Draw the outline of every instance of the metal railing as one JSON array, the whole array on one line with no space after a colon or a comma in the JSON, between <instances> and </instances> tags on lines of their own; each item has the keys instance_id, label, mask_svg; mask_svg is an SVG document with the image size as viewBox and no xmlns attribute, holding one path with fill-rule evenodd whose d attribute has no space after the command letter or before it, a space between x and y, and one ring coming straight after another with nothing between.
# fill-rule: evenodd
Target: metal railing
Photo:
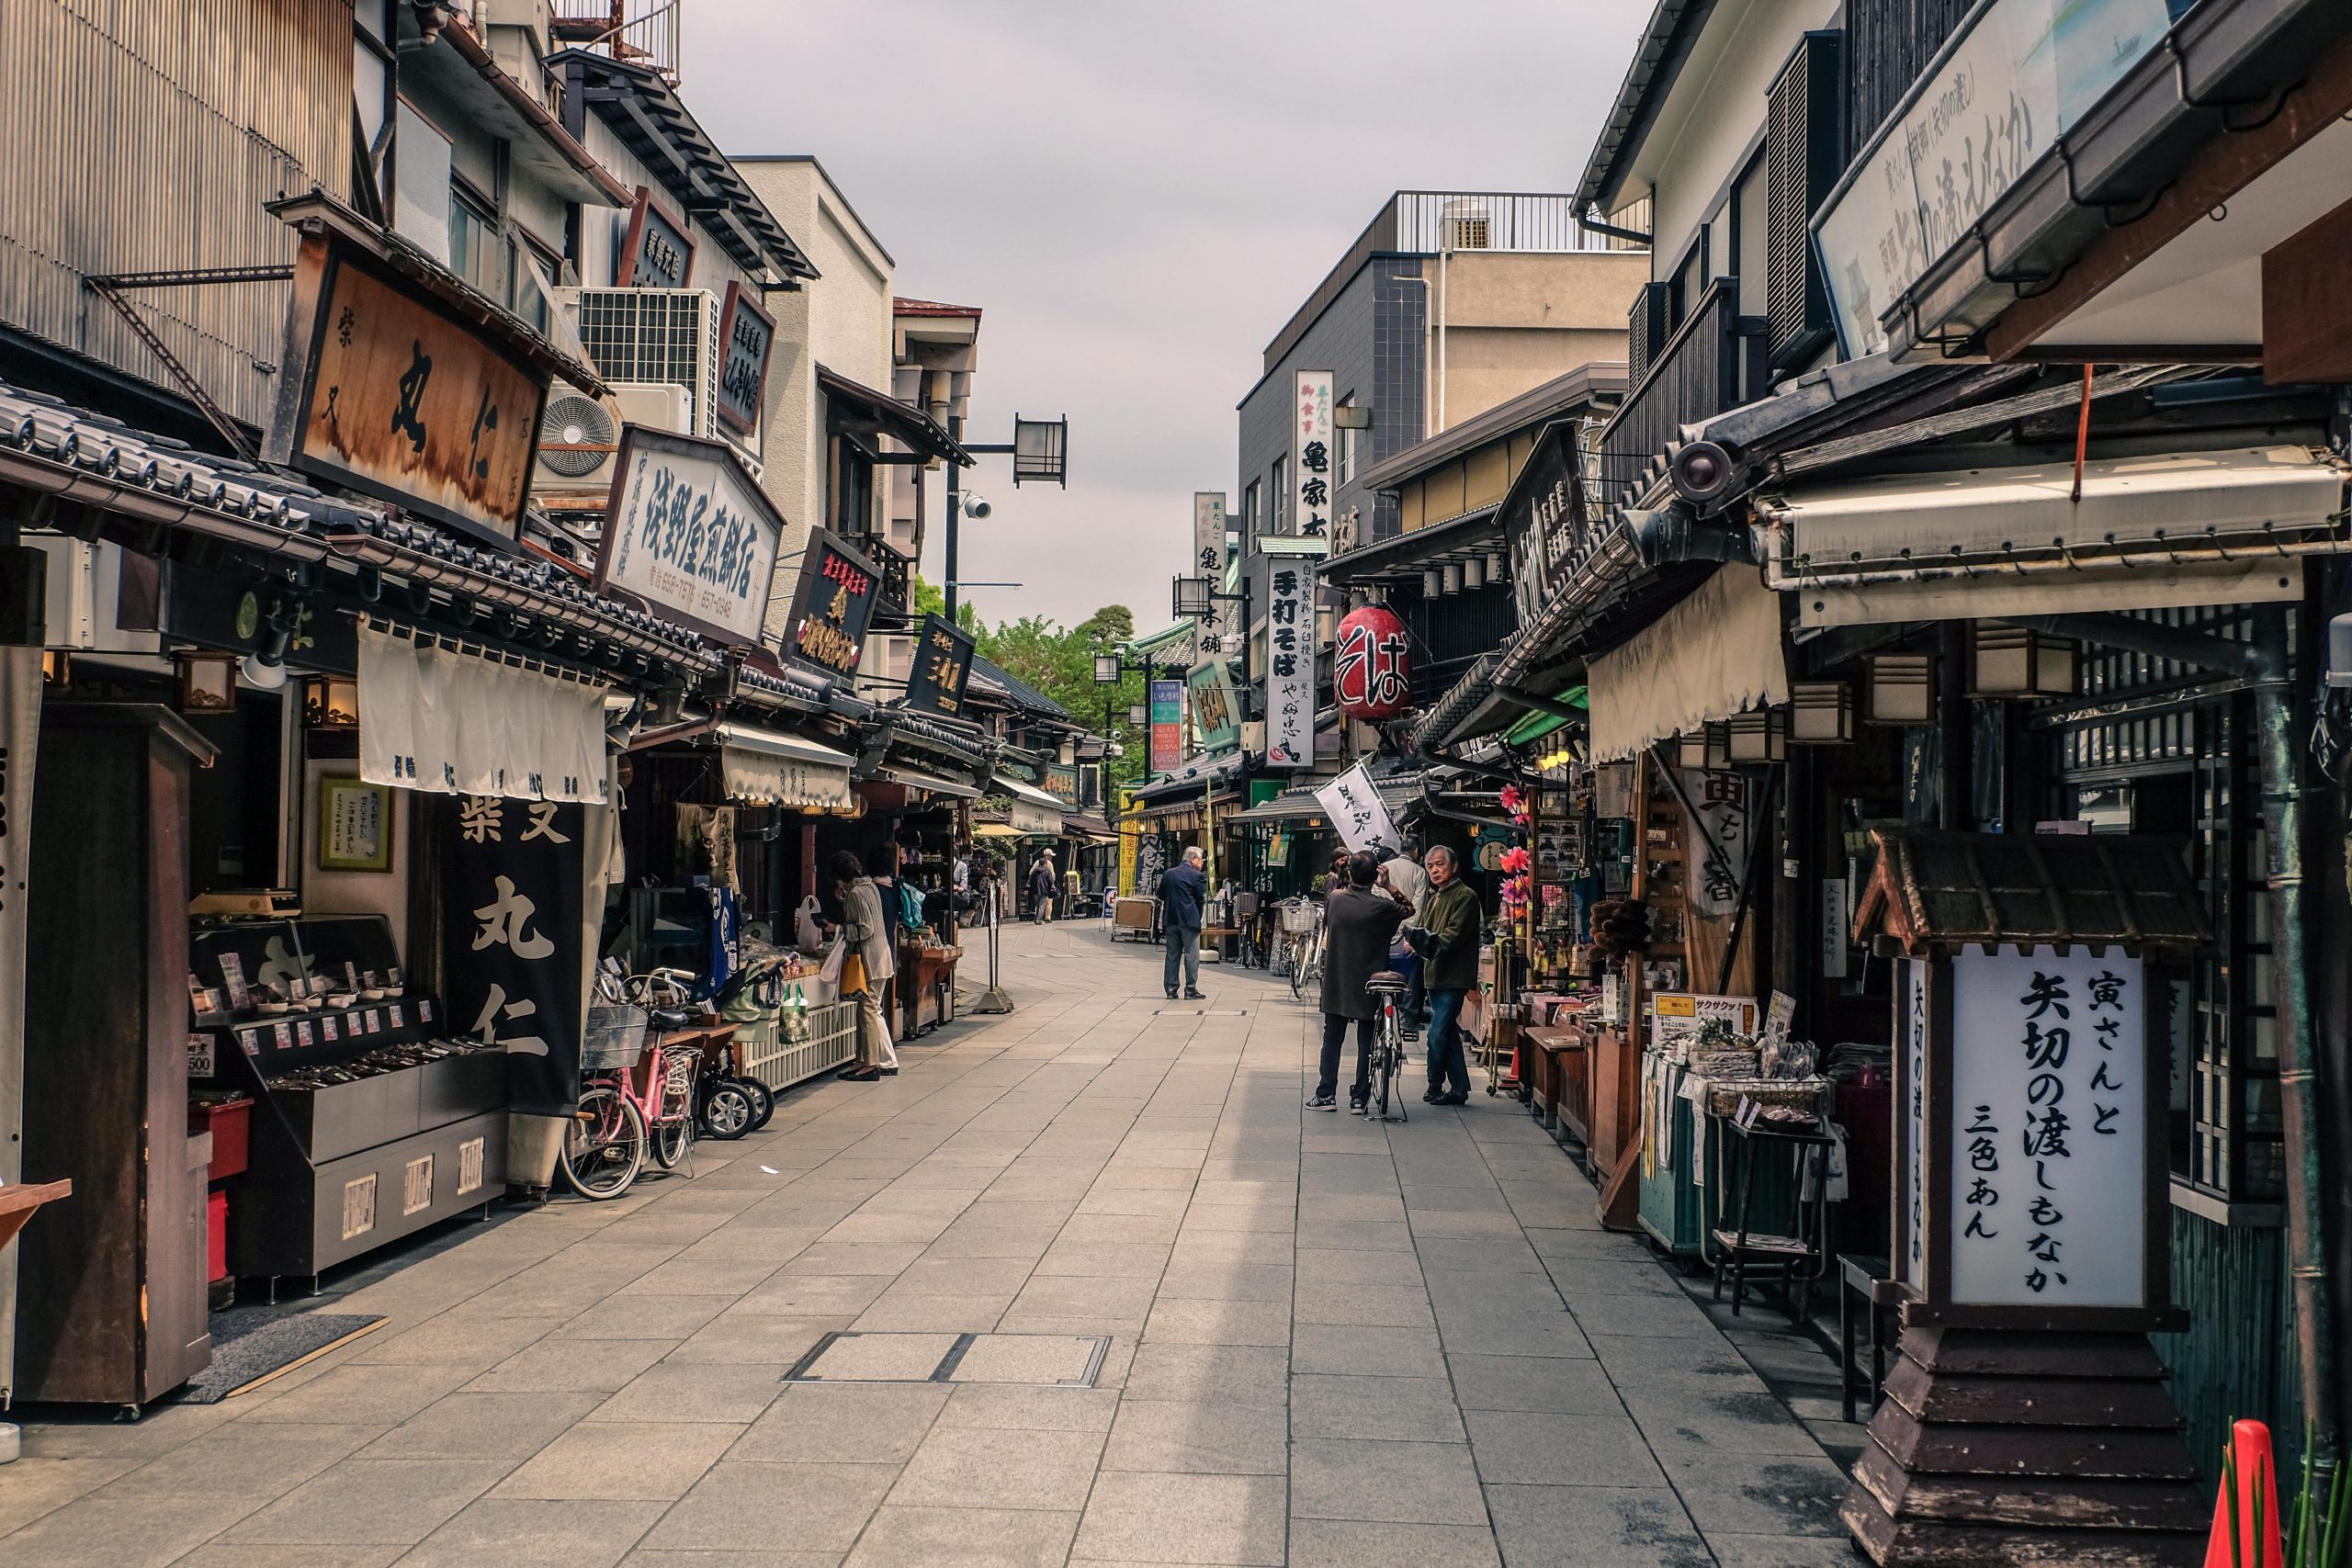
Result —
<instances>
[{"instance_id":1,"label":"metal railing","mask_svg":"<svg viewBox=\"0 0 2352 1568\"><path fill-rule=\"evenodd\" d=\"M1744 358L1739 339L1754 333L1736 316L1737 280L1727 276L1713 283L1670 337L1600 434L1600 505L1626 505L1654 459L1679 435L1681 426L1719 414L1742 400Z\"/></svg>"},{"instance_id":2,"label":"metal railing","mask_svg":"<svg viewBox=\"0 0 2352 1568\"><path fill-rule=\"evenodd\" d=\"M865 536L855 540L857 547L876 565L881 579L876 608L902 615L910 615L914 561L878 536Z\"/></svg>"},{"instance_id":3,"label":"metal railing","mask_svg":"<svg viewBox=\"0 0 2352 1568\"><path fill-rule=\"evenodd\" d=\"M679 83L682 60L683 0L552 0L550 22L555 41L561 46L585 47L614 59L651 67L674 87Z\"/></svg>"},{"instance_id":4,"label":"metal railing","mask_svg":"<svg viewBox=\"0 0 2352 1568\"><path fill-rule=\"evenodd\" d=\"M1573 197L1562 195L1491 193L1400 192L1395 199L1391 249L1413 254L1470 250L1539 252L1584 252L1624 248L1622 243L1581 227Z\"/></svg>"}]
</instances>

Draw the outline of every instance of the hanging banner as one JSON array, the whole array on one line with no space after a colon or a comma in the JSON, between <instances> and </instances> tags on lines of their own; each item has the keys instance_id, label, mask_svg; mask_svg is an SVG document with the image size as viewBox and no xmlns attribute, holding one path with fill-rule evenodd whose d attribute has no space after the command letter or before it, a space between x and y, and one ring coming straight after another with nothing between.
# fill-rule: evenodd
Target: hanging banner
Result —
<instances>
[{"instance_id":1,"label":"hanging banner","mask_svg":"<svg viewBox=\"0 0 2352 1568\"><path fill-rule=\"evenodd\" d=\"M1153 680L1149 685L1149 766L1154 773L1172 772L1183 762L1183 717L1184 682L1172 680Z\"/></svg>"},{"instance_id":2,"label":"hanging banner","mask_svg":"<svg viewBox=\"0 0 2352 1568\"><path fill-rule=\"evenodd\" d=\"M1379 846L1393 851L1403 842L1385 805L1364 765L1361 763L1314 792L1316 798L1347 849L1352 852Z\"/></svg>"},{"instance_id":3,"label":"hanging banner","mask_svg":"<svg viewBox=\"0 0 2352 1568\"><path fill-rule=\"evenodd\" d=\"M597 562L595 583L634 594L655 612L722 642L746 648L760 645L784 526L784 518L727 444L631 424L625 427Z\"/></svg>"},{"instance_id":4,"label":"hanging banner","mask_svg":"<svg viewBox=\"0 0 2352 1568\"><path fill-rule=\"evenodd\" d=\"M1952 1155L1945 1200L1951 1224L1951 1298L1957 1303L2138 1308L2147 1304L2146 1045L2143 962L2121 954L2005 947L1993 953L1963 949L1951 960L1951 1077L1949 1101L1939 1108Z\"/></svg>"},{"instance_id":5,"label":"hanging banner","mask_svg":"<svg viewBox=\"0 0 2352 1568\"><path fill-rule=\"evenodd\" d=\"M21 1179L26 917L35 759L43 692L43 655L40 648L0 648L0 1184L14 1184ZM12 1387L17 1247L0 1244L0 1388Z\"/></svg>"},{"instance_id":6,"label":"hanging banner","mask_svg":"<svg viewBox=\"0 0 2352 1568\"><path fill-rule=\"evenodd\" d=\"M510 1111L527 1115L569 1115L577 1104L589 951L582 919L586 821L582 806L469 794L441 808L454 814L454 829L446 835L446 930L443 956L444 990L450 1021L458 1032L504 1048Z\"/></svg>"},{"instance_id":7,"label":"hanging banner","mask_svg":"<svg viewBox=\"0 0 2352 1568\"><path fill-rule=\"evenodd\" d=\"M1544 427L1532 453L1500 504L1498 513L1512 564L1512 589L1518 626L1528 626L1566 586L1589 531L1576 423L1561 420Z\"/></svg>"},{"instance_id":8,"label":"hanging banner","mask_svg":"<svg viewBox=\"0 0 2352 1568\"><path fill-rule=\"evenodd\" d=\"M1295 371L1291 473L1294 489L1290 532L1309 537L1328 537L1333 498L1330 481L1334 436L1333 412L1333 374L1328 370Z\"/></svg>"},{"instance_id":9,"label":"hanging banner","mask_svg":"<svg viewBox=\"0 0 2352 1568\"><path fill-rule=\"evenodd\" d=\"M802 558L801 574L782 643L785 654L821 675L846 679L854 675L861 661L867 628L881 584L878 570L867 558L826 529L811 527Z\"/></svg>"},{"instance_id":10,"label":"hanging banner","mask_svg":"<svg viewBox=\"0 0 2352 1568\"><path fill-rule=\"evenodd\" d=\"M1195 492L1193 496L1193 553L1187 574L1207 580L1213 592L1223 592L1227 568L1227 501L1223 492ZM1205 637L1219 637L1227 628L1228 608L1223 602L1210 600L1211 614L1200 620L1201 633Z\"/></svg>"},{"instance_id":11,"label":"hanging banner","mask_svg":"<svg viewBox=\"0 0 2352 1568\"><path fill-rule=\"evenodd\" d=\"M430 793L501 795L577 802L601 800L608 787L604 716L605 687L517 668L441 646L428 636L418 641L365 625L357 632L360 777L369 783Z\"/></svg>"},{"instance_id":12,"label":"hanging banner","mask_svg":"<svg viewBox=\"0 0 2352 1568\"><path fill-rule=\"evenodd\" d=\"M1750 859L1752 826L1748 780L1736 772L1683 770L1684 788L1694 809L1685 822L1686 897L1689 912L1707 918L1729 917L1736 910Z\"/></svg>"},{"instance_id":13,"label":"hanging banner","mask_svg":"<svg viewBox=\"0 0 2352 1568\"><path fill-rule=\"evenodd\" d=\"M1240 719L1228 666L1221 655L1193 668L1188 673L1187 682L1193 724L1202 752L1211 754L1230 750L1240 743Z\"/></svg>"},{"instance_id":14,"label":"hanging banner","mask_svg":"<svg viewBox=\"0 0 2352 1568\"><path fill-rule=\"evenodd\" d=\"M1306 768L1313 763L1315 711L1314 576L1312 561L1292 557L1269 557L1268 648L1264 682L1266 718L1265 762L1268 767Z\"/></svg>"}]
</instances>

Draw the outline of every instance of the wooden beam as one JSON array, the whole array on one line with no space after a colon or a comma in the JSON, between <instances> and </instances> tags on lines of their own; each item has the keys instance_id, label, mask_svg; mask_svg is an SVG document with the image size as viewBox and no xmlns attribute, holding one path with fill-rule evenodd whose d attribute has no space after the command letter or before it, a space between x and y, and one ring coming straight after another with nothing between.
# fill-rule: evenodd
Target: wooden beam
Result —
<instances>
[{"instance_id":1,"label":"wooden beam","mask_svg":"<svg viewBox=\"0 0 2352 1568\"><path fill-rule=\"evenodd\" d=\"M2024 357L2045 333L2197 223L2284 158L2352 110L2352 32L2318 55L2308 76L2284 93L2276 117L2253 130L2217 132L2189 161L2144 217L2108 231L2083 250L2051 288L2011 305L1984 334L1987 351L1996 363ZM2086 347L2072 350L2068 358L2111 358L2106 352Z\"/></svg>"},{"instance_id":2,"label":"wooden beam","mask_svg":"<svg viewBox=\"0 0 2352 1568\"><path fill-rule=\"evenodd\" d=\"M2352 382L2352 273L2347 273L2346 257L2352 254L2352 202L2347 200L2265 254L2262 265L2262 307L2266 324L2263 365L2265 379L2271 384Z\"/></svg>"}]
</instances>

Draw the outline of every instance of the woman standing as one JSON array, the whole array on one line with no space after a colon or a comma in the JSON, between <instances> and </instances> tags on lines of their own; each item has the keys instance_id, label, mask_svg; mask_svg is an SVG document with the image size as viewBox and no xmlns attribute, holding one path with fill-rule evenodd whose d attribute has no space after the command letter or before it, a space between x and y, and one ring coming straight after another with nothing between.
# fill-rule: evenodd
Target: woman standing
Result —
<instances>
[{"instance_id":1,"label":"woman standing","mask_svg":"<svg viewBox=\"0 0 2352 1568\"><path fill-rule=\"evenodd\" d=\"M840 985L843 997L855 996L859 1003L858 1063L838 1076L857 1082L895 1075L899 1068L882 1002L884 988L895 975L890 928L874 881L865 874L854 852L837 851L830 863L842 912L840 937L846 946Z\"/></svg>"},{"instance_id":2,"label":"woman standing","mask_svg":"<svg viewBox=\"0 0 2352 1568\"><path fill-rule=\"evenodd\" d=\"M1044 924L1052 919L1053 906L1057 886L1054 862L1050 851L1041 852L1033 864L1030 879L1032 900L1032 921Z\"/></svg>"}]
</instances>

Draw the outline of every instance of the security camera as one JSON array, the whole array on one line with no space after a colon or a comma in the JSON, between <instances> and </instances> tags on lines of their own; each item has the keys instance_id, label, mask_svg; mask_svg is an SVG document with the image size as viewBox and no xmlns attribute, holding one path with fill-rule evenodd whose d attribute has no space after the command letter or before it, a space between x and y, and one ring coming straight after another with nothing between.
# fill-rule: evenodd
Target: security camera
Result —
<instances>
[{"instance_id":1,"label":"security camera","mask_svg":"<svg viewBox=\"0 0 2352 1568\"><path fill-rule=\"evenodd\" d=\"M976 520L985 519L992 513L992 505L983 497L976 493L966 492L962 499L962 511L967 517Z\"/></svg>"}]
</instances>

